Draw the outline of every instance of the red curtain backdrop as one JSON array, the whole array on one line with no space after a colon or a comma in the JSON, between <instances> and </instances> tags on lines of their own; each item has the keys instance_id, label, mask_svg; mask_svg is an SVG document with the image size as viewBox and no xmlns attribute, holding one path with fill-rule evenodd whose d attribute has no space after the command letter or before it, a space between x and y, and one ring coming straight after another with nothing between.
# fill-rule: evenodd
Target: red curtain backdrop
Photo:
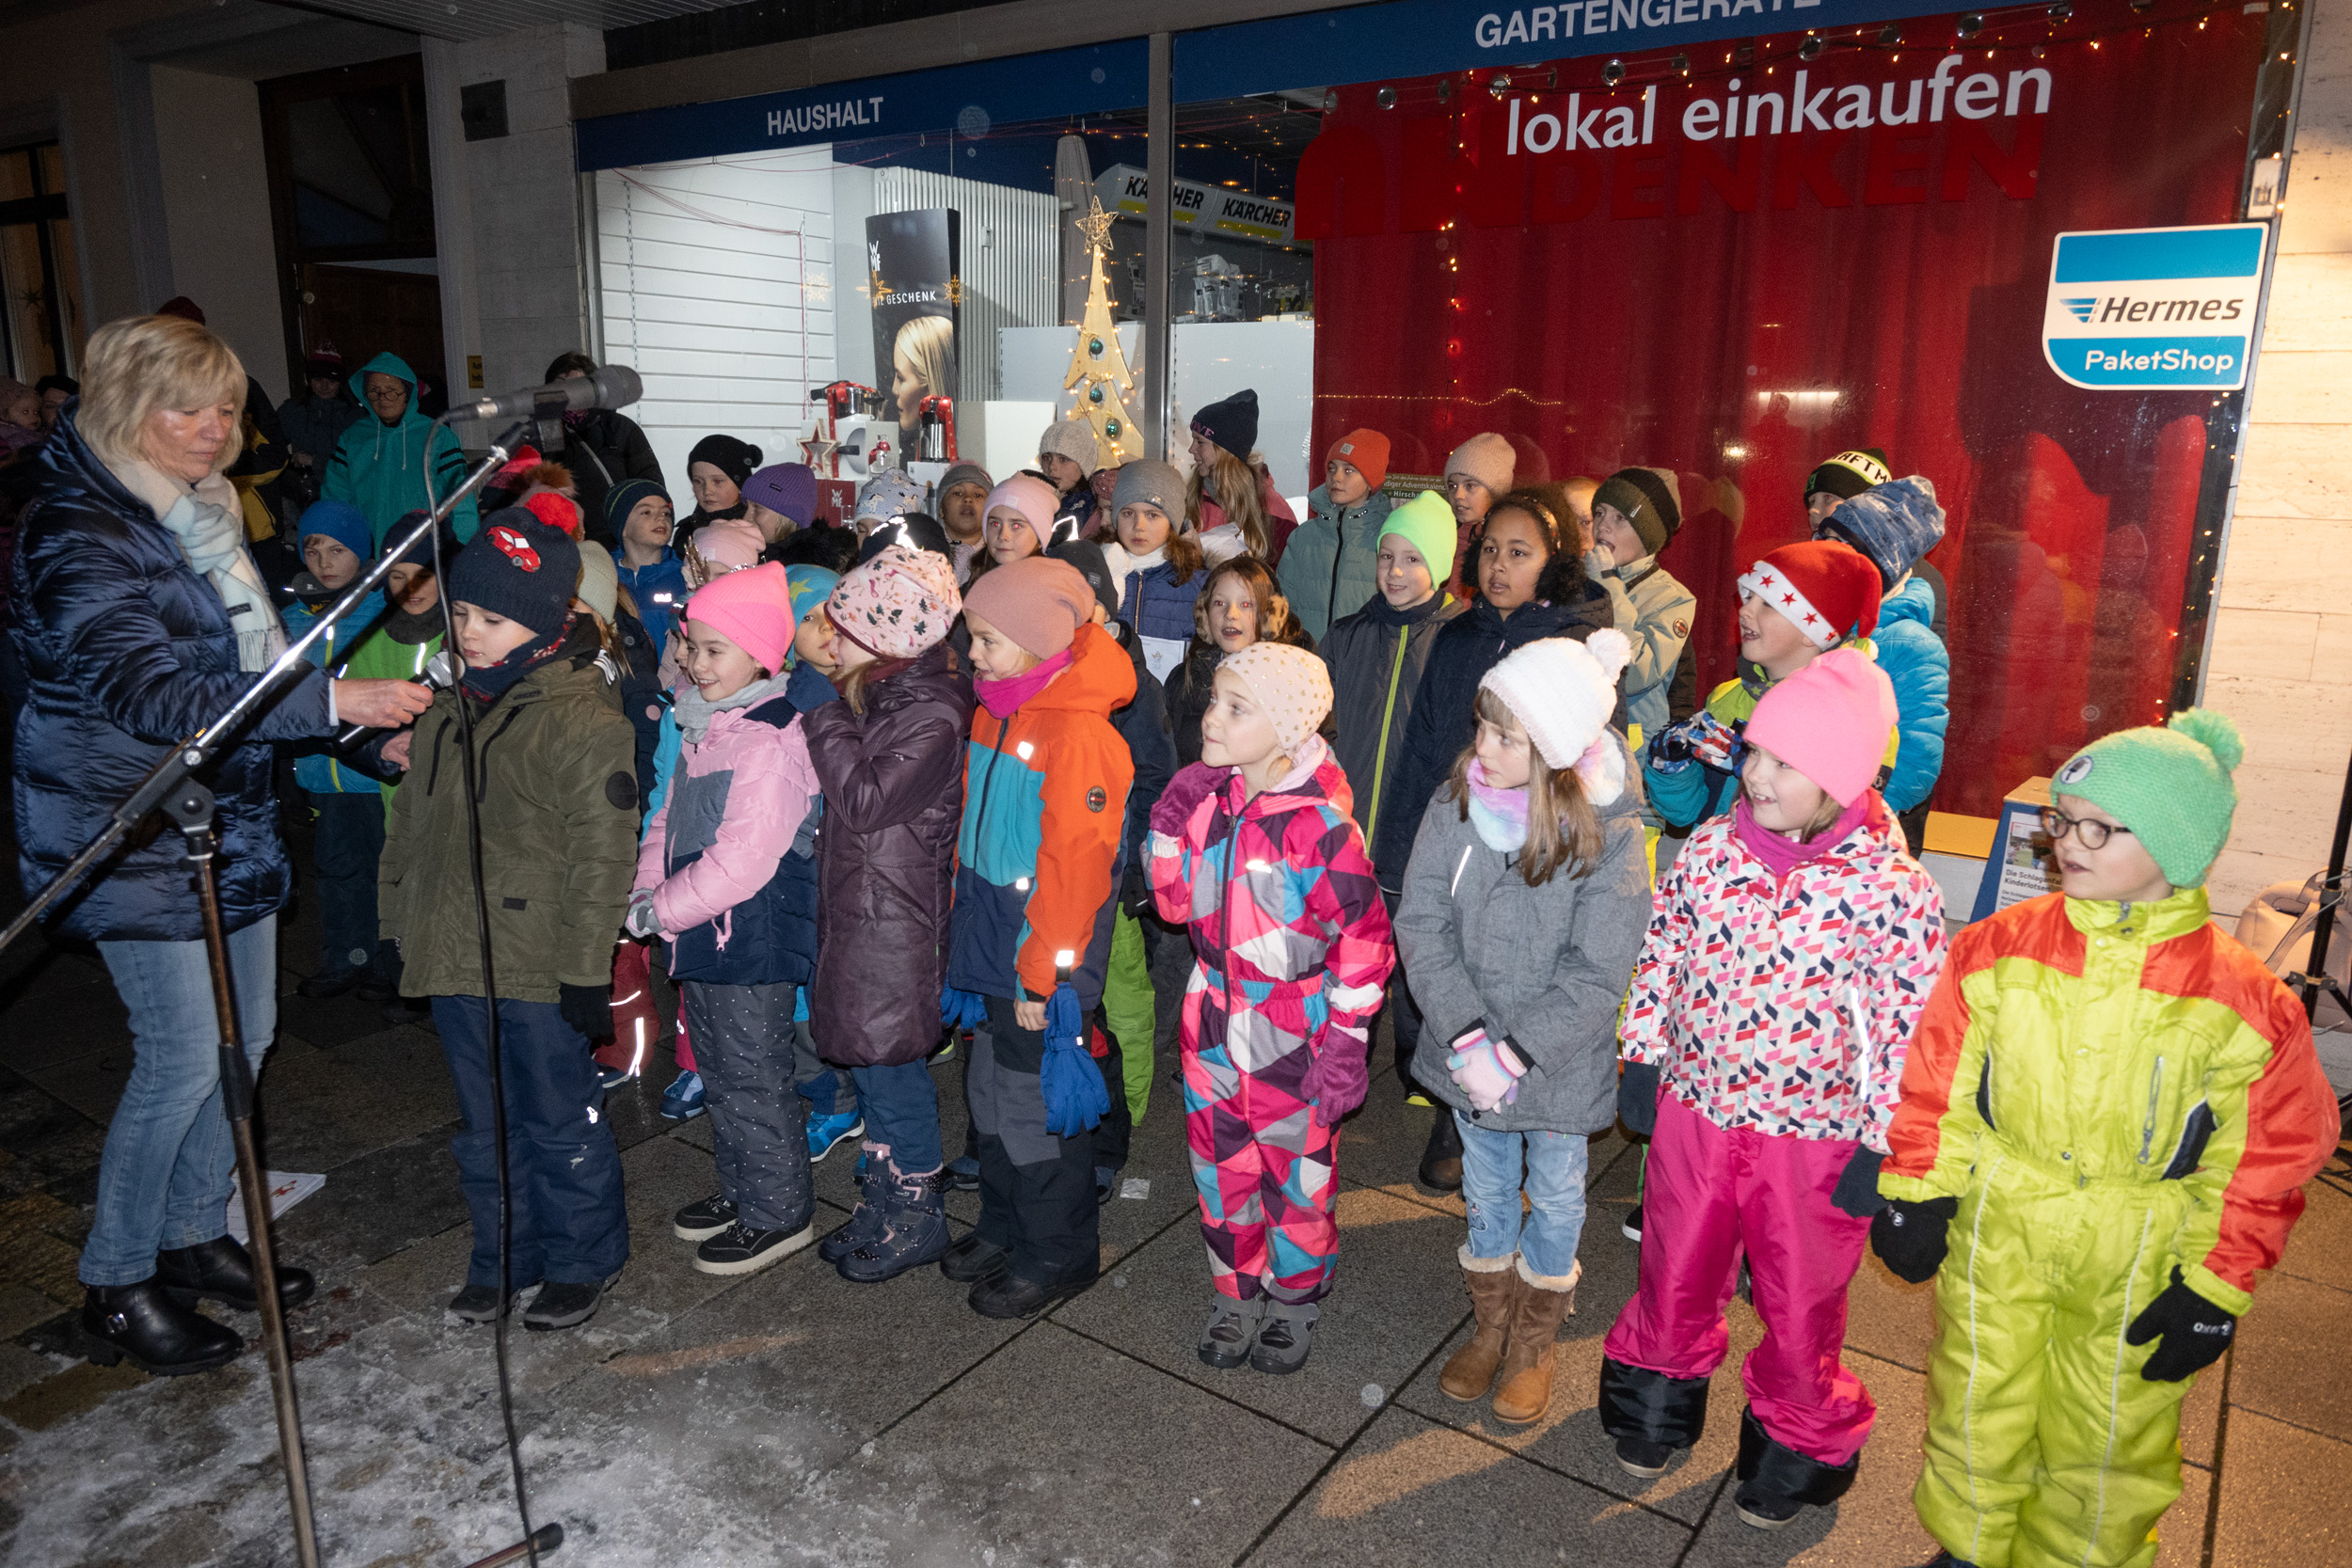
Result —
<instances>
[{"instance_id":1,"label":"red curtain backdrop","mask_svg":"<svg viewBox=\"0 0 2352 1568\"><path fill-rule=\"evenodd\" d=\"M2170 680L2212 392L2084 391L2059 381L2039 340L2054 238L2058 231L2229 222L2235 218L2262 16L2085 0L2069 20L2002 11L1963 49L1946 16L1901 24L1920 43L1882 44L1877 26L1837 32L1807 61L1801 33L1693 50L1687 73L1667 59L1631 58L1613 91L1598 57L1514 69L1499 94L1489 71L1344 87L1299 168L1298 231L1317 243L1314 451L1358 425L1391 434L1393 471L1436 474L1455 444L1485 429L1513 439L1522 480L1596 477L1634 463L1677 469L1686 521L1663 560L1700 601L1694 636L1703 690L1734 673L1736 578L1757 555L1806 533L1801 483L1818 460L1849 447L1883 447L1896 474L1927 474L1949 515L1933 561L1949 582L1953 717L1938 809L1990 816L2002 795L2099 733L2161 719ZM1742 131L1733 141L1720 135L1736 78ZM1811 115L1792 133L1798 71Z\"/></svg>"}]
</instances>

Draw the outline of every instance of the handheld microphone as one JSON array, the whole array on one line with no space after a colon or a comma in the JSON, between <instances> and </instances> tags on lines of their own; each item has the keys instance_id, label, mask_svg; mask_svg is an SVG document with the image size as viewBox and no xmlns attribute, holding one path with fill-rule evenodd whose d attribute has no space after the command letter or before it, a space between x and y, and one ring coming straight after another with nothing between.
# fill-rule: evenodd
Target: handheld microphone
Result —
<instances>
[{"instance_id":1,"label":"handheld microphone","mask_svg":"<svg viewBox=\"0 0 2352 1568\"><path fill-rule=\"evenodd\" d=\"M410 683L423 686L437 692L454 684L457 677L454 661L447 648L436 653L420 673L410 678ZM337 736L333 743L337 750L348 750L377 731L377 727L355 724L347 727Z\"/></svg>"},{"instance_id":2,"label":"handheld microphone","mask_svg":"<svg viewBox=\"0 0 2352 1568\"><path fill-rule=\"evenodd\" d=\"M536 388L452 404L452 413L487 421L528 417L553 419L564 413L592 409L615 409L639 402L643 393L642 379L632 368L608 364L586 377L570 377Z\"/></svg>"}]
</instances>

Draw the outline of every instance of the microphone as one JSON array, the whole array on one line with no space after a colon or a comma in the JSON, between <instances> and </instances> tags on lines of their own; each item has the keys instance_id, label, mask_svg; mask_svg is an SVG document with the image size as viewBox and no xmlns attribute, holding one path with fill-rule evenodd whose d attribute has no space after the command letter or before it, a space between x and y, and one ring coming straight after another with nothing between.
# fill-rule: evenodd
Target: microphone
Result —
<instances>
[{"instance_id":1,"label":"microphone","mask_svg":"<svg viewBox=\"0 0 2352 1568\"><path fill-rule=\"evenodd\" d=\"M553 419L565 412L594 409L616 409L638 402L643 396L642 379L632 368L608 364L586 377L569 377L540 387L452 404L452 413L487 421L528 417Z\"/></svg>"},{"instance_id":2,"label":"microphone","mask_svg":"<svg viewBox=\"0 0 2352 1568\"><path fill-rule=\"evenodd\" d=\"M436 691L451 687L456 680L455 664L446 647L433 656L421 672L410 678L410 682ZM333 744L337 750L348 750L369 736L379 732L376 727L354 723L337 735Z\"/></svg>"}]
</instances>

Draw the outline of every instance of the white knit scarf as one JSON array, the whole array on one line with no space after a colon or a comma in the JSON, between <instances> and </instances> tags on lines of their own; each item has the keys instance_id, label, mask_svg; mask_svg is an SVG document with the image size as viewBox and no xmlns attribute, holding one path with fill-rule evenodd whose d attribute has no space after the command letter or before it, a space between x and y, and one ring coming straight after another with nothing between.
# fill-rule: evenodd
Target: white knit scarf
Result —
<instances>
[{"instance_id":1,"label":"white knit scarf","mask_svg":"<svg viewBox=\"0 0 2352 1568\"><path fill-rule=\"evenodd\" d=\"M130 491L152 510L160 523L173 535L190 567L206 578L222 602L237 639L240 671L250 673L263 671L286 649L286 638L266 587L246 546L240 503L233 486L217 473L192 486L140 460L109 467Z\"/></svg>"}]
</instances>

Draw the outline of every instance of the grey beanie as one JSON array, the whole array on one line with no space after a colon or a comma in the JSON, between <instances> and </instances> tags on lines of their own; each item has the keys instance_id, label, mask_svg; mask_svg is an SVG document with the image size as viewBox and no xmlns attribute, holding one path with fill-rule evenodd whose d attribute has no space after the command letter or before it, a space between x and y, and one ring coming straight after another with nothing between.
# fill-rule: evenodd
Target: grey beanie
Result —
<instances>
[{"instance_id":1,"label":"grey beanie","mask_svg":"<svg viewBox=\"0 0 2352 1568\"><path fill-rule=\"evenodd\" d=\"M960 483L974 483L985 492L994 490L994 482L982 467L968 461L960 461L948 467L938 483L936 494L944 497L946 491Z\"/></svg>"},{"instance_id":2,"label":"grey beanie","mask_svg":"<svg viewBox=\"0 0 2352 1568\"><path fill-rule=\"evenodd\" d=\"M1190 531L1185 504L1186 488L1184 480L1171 465L1158 460L1141 459L1124 464L1118 471L1111 510L1114 525L1119 512L1130 504L1151 504L1165 514L1179 532Z\"/></svg>"},{"instance_id":3,"label":"grey beanie","mask_svg":"<svg viewBox=\"0 0 2352 1568\"><path fill-rule=\"evenodd\" d=\"M1090 475L1100 467L1098 444L1093 429L1084 420L1073 419L1057 419L1049 425L1040 437L1039 451L1041 456L1051 454L1063 456L1076 463L1083 473Z\"/></svg>"}]
</instances>

